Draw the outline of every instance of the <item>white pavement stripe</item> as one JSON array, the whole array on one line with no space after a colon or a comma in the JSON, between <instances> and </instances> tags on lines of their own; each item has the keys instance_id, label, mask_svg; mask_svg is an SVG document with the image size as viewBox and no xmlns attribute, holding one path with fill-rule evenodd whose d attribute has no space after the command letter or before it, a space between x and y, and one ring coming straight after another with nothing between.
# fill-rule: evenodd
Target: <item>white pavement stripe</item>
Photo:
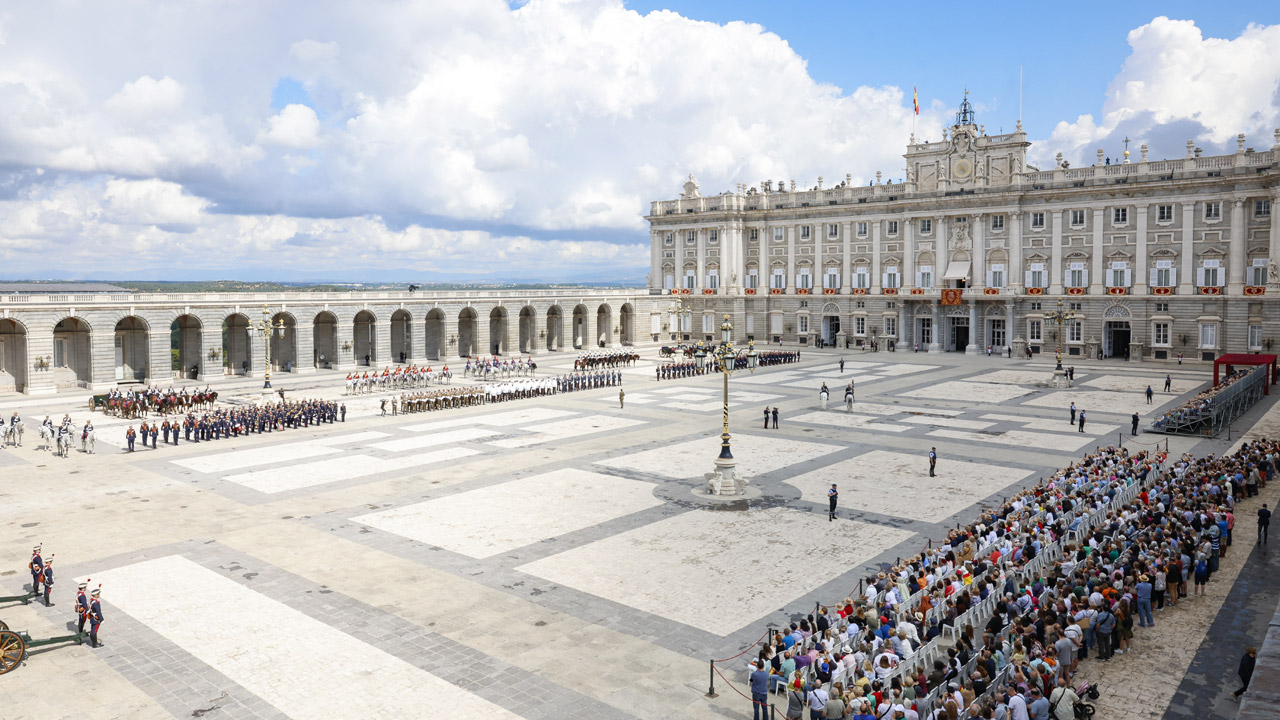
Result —
<instances>
[{"instance_id":1,"label":"white pavement stripe","mask_svg":"<svg viewBox=\"0 0 1280 720\"><path fill-rule=\"evenodd\" d=\"M647 472L672 478L700 478L707 471L720 447L720 437L713 436L598 461L595 464L607 467ZM806 442L754 434L745 436L739 431L732 447L738 472L750 477L816 458L840 450L839 446Z\"/></svg>"},{"instance_id":2,"label":"white pavement stripe","mask_svg":"<svg viewBox=\"0 0 1280 720\"><path fill-rule=\"evenodd\" d=\"M566 469L516 480L390 510L353 517L354 521L388 532L475 558L485 558L664 504L653 495L654 484L575 469Z\"/></svg>"},{"instance_id":3,"label":"white pavement stripe","mask_svg":"<svg viewBox=\"0 0 1280 720\"><path fill-rule=\"evenodd\" d=\"M381 450L396 452L420 449L453 443L479 439L499 434L497 431L483 428L462 428L456 430L388 441L374 444L370 447Z\"/></svg>"},{"instance_id":4,"label":"white pavement stripe","mask_svg":"<svg viewBox=\"0 0 1280 720\"><path fill-rule=\"evenodd\" d=\"M1020 422L1025 429L1040 431L1061 432L1077 432L1078 428L1075 424L1068 422L1070 414L1063 410L1061 419L1033 418L1023 416L1003 415L999 414L981 415L985 419ZM1086 430L1092 434L1102 434L1096 431L1093 424L1087 423Z\"/></svg>"},{"instance_id":5,"label":"white pavement stripe","mask_svg":"<svg viewBox=\"0 0 1280 720\"><path fill-rule=\"evenodd\" d=\"M129 615L292 718L326 720L337 717L388 718L415 718L446 707L448 717L463 720L492 719L517 720L519 716L288 606L271 599L180 556L169 556L93 574L104 586L104 600L114 608Z\"/></svg>"},{"instance_id":6,"label":"white pavement stripe","mask_svg":"<svg viewBox=\"0 0 1280 720\"><path fill-rule=\"evenodd\" d=\"M531 408L522 410L513 410L486 415L461 417L450 420L437 421L401 427L406 432L427 432L440 429L451 428L474 424L503 427L531 422L538 422L571 416L577 413L572 411L558 410L546 408Z\"/></svg>"},{"instance_id":7,"label":"white pavement stripe","mask_svg":"<svg viewBox=\"0 0 1280 720\"><path fill-rule=\"evenodd\" d=\"M1062 436L1020 431L1010 431L995 435L967 431L939 429L926 433L930 436L969 441L1022 447L1032 451L1054 450L1072 452L1094 442L1096 438L1091 434L1079 434L1075 439L1068 435Z\"/></svg>"},{"instance_id":8,"label":"white pavement stripe","mask_svg":"<svg viewBox=\"0 0 1280 720\"><path fill-rule=\"evenodd\" d=\"M419 454L387 459L360 454L346 455L315 462L256 471L228 476L223 479L263 493L272 494L395 471L454 460L463 457L478 455L480 451L468 448L456 447Z\"/></svg>"},{"instance_id":9,"label":"white pavement stripe","mask_svg":"<svg viewBox=\"0 0 1280 720\"><path fill-rule=\"evenodd\" d=\"M921 425L928 425L942 428L976 430L987 429L995 423L970 420L963 420L956 418L946 418L914 415L898 420L898 422Z\"/></svg>"},{"instance_id":10,"label":"white pavement stripe","mask_svg":"<svg viewBox=\"0 0 1280 720\"><path fill-rule=\"evenodd\" d=\"M495 446L507 448L525 447L531 445L561 440L572 440L584 436L601 432L619 430L645 424L645 421L602 415L587 416L522 428L534 434L524 437L508 438L487 443Z\"/></svg>"},{"instance_id":11,"label":"white pavement stripe","mask_svg":"<svg viewBox=\"0 0 1280 720\"><path fill-rule=\"evenodd\" d=\"M843 410L843 405L837 406L833 405L831 410L812 412L787 419L791 422L861 429L888 432L901 432L911 429L909 426L892 424L883 422L877 417L850 413Z\"/></svg>"},{"instance_id":12,"label":"white pavement stripe","mask_svg":"<svg viewBox=\"0 0 1280 720\"><path fill-rule=\"evenodd\" d=\"M716 400L706 399L705 401L699 402L673 402L665 403L660 407L697 412L722 412L724 405L723 400ZM727 404L731 408L739 406L742 403L731 401ZM694 398L691 400L696 400L699 398Z\"/></svg>"},{"instance_id":13,"label":"white pavement stripe","mask_svg":"<svg viewBox=\"0 0 1280 720\"><path fill-rule=\"evenodd\" d=\"M175 460L173 464L203 473L221 473L261 465L302 460L340 452L331 446L361 442L367 440L388 437L387 433L367 431L327 438L238 450L225 450L230 440L215 441L221 451L198 457Z\"/></svg>"},{"instance_id":14,"label":"white pavement stripe","mask_svg":"<svg viewBox=\"0 0 1280 720\"><path fill-rule=\"evenodd\" d=\"M947 417L961 416L965 411L930 408L912 406L888 404L855 402L854 407L855 411L882 415L911 414L929 415Z\"/></svg>"}]
</instances>

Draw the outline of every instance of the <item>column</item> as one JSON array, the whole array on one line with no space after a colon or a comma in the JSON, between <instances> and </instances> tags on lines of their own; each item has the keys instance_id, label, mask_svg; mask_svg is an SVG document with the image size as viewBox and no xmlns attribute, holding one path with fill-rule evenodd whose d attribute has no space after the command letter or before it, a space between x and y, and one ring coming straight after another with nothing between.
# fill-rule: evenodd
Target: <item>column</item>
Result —
<instances>
[{"instance_id":1,"label":"column","mask_svg":"<svg viewBox=\"0 0 1280 720\"><path fill-rule=\"evenodd\" d=\"M1268 275L1268 288L1274 288L1280 287L1280 283L1274 270L1280 262L1280 188L1276 188L1273 193L1271 206L1269 244Z\"/></svg>"},{"instance_id":2,"label":"column","mask_svg":"<svg viewBox=\"0 0 1280 720\"><path fill-rule=\"evenodd\" d=\"M911 345L913 335L912 328L908 326L908 320L906 313L905 302L899 302L897 311L898 325L897 336L899 346Z\"/></svg>"},{"instance_id":3,"label":"column","mask_svg":"<svg viewBox=\"0 0 1280 720\"><path fill-rule=\"evenodd\" d=\"M147 383L152 384L164 383L166 386L174 381L174 375L171 345L170 322L163 321L161 317L148 314L143 316L150 328L146 335L147 349L147 366L145 374Z\"/></svg>"},{"instance_id":4,"label":"column","mask_svg":"<svg viewBox=\"0 0 1280 720\"><path fill-rule=\"evenodd\" d=\"M335 315L336 330L335 334L336 356L334 363L335 369L339 371L350 371L358 367L355 360L353 319L355 314L348 310L335 308L330 311ZM250 340L251 370L259 368L261 361L258 357L262 351L260 339L255 347L252 336ZM455 313L452 319L454 333L456 336L457 319Z\"/></svg>"},{"instance_id":5,"label":"column","mask_svg":"<svg viewBox=\"0 0 1280 720\"><path fill-rule=\"evenodd\" d=\"M1105 290L1097 289L1105 286L1103 272L1104 249L1103 226L1103 210L1095 209L1093 218L1091 258L1089 284L1089 294L1105 293Z\"/></svg>"},{"instance_id":6,"label":"column","mask_svg":"<svg viewBox=\"0 0 1280 720\"><path fill-rule=\"evenodd\" d=\"M660 231L651 231L651 268L648 286L650 289L655 288L661 288L663 280L661 268L662 266L662 257L663 248L661 239L663 233Z\"/></svg>"},{"instance_id":7,"label":"column","mask_svg":"<svg viewBox=\"0 0 1280 720\"><path fill-rule=\"evenodd\" d=\"M1012 346L1012 342L1015 335L1014 318L1014 302L1010 299L1005 302L1006 317L1005 340L1006 340L1005 347L1008 348Z\"/></svg>"},{"instance_id":8,"label":"column","mask_svg":"<svg viewBox=\"0 0 1280 720\"><path fill-rule=\"evenodd\" d=\"M746 268L746 229L741 221L730 224L730 235L733 259L730 278L732 292L737 295L741 294L740 289L745 286ZM634 331L631 336L635 337Z\"/></svg>"},{"instance_id":9,"label":"column","mask_svg":"<svg viewBox=\"0 0 1280 720\"><path fill-rule=\"evenodd\" d=\"M263 332L259 325L261 318L259 314L256 318L253 314L247 313L250 323L245 331L249 350L249 375L255 378L262 379L266 367L266 340ZM347 318L347 336L351 336L351 319Z\"/></svg>"},{"instance_id":10,"label":"column","mask_svg":"<svg viewBox=\"0 0 1280 720\"><path fill-rule=\"evenodd\" d=\"M983 221L984 216L981 212L971 216L970 220L973 249L973 278L973 286L980 290L986 286L986 257L985 230Z\"/></svg>"},{"instance_id":11,"label":"column","mask_svg":"<svg viewBox=\"0 0 1280 720\"><path fill-rule=\"evenodd\" d=\"M314 333L314 326L311 320L303 319L307 317L314 318L315 311L300 313L295 311L296 324L293 329L293 333L295 341L296 358L293 368L293 373L313 373L316 369L317 356L315 352Z\"/></svg>"},{"instance_id":12,"label":"column","mask_svg":"<svg viewBox=\"0 0 1280 720\"><path fill-rule=\"evenodd\" d=\"M947 219L943 216L934 216L934 234L935 242L933 282L934 287L940 287L944 284L941 279L944 275L949 265L951 252L947 238Z\"/></svg>"},{"instance_id":13,"label":"column","mask_svg":"<svg viewBox=\"0 0 1280 720\"><path fill-rule=\"evenodd\" d=\"M694 292L699 293L705 287L706 265L706 237L707 231L699 228L696 232L696 258L697 264L696 269L695 288ZM484 347L488 348L488 344Z\"/></svg>"},{"instance_id":14,"label":"column","mask_svg":"<svg viewBox=\"0 0 1280 720\"><path fill-rule=\"evenodd\" d=\"M1008 285L1016 292L1024 285L1024 271L1022 255L1022 211L1014 211L1009 214L1010 233L1009 248L1010 265L1008 275Z\"/></svg>"},{"instance_id":15,"label":"column","mask_svg":"<svg viewBox=\"0 0 1280 720\"><path fill-rule=\"evenodd\" d=\"M870 224L870 239L872 250L872 265L870 269L871 276L870 281L871 286L870 292L878 295L881 291L881 239L880 234L881 226L879 222L874 222Z\"/></svg>"},{"instance_id":16,"label":"column","mask_svg":"<svg viewBox=\"0 0 1280 720\"><path fill-rule=\"evenodd\" d=\"M1062 210L1055 210L1050 213L1051 219L1051 243L1050 294L1059 295L1063 292L1063 277L1062 248L1061 244L1062 238ZM1095 211L1095 218L1099 211Z\"/></svg>"},{"instance_id":17,"label":"column","mask_svg":"<svg viewBox=\"0 0 1280 720\"><path fill-rule=\"evenodd\" d=\"M965 354L969 355L978 354L979 332L978 321L977 302L976 297L970 300L969 307L969 321L970 325L969 334L969 341L965 349Z\"/></svg>"},{"instance_id":18,"label":"column","mask_svg":"<svg viewBox=\"0 0 1280 720\"><path fill-rule=\"evenodd\" d=\"M391 308L378 308L382 312L377 315L373 328L374 334L372 366L377 367L390 365L398 361L398 357L392 357L390 338L390 327L391 323L390 316Z\"/></svg>"},{"instance_id":19,"label":"column","mask_svg":"<svg viewBox=\"0 0 1280 720\"><path fill-rule=\"evenodd\" d=\"M905 289L914 287L915 249L914 237L911 217L904 216L900 222L900 230L903 241L903 271L900 286Z\"/></svg>"},{"instance_id":20,"label":"column","mask_svg":"<svg viewBox=\"0 0 1280 720\"><path fill-rule=\"evenodd\" d=\"M931 303L932 321L932 330L931 341L928 346L928 352L938 352L942 349L939 340L941 336L940 307L935 303Z\"/></svg>"},{"instance_id":21,"label":"column","mask_svg":"<svg viewBox=\"0 0 1280 720\"><path fill-rule=\"evenodd\" d=\"M13 316L27 326L25 357L19 353L18 360L26 365L26 383L25 394L30 395L51 395L56 392L55 371L50 360L50 369L41 370L35 368L35 358L40 357L54 357L54 342L53 331L55 316L42 313L34 316ZM91 357L87 364L93 372L92 355L99 349L92 346L92 338L100 331L94 330L91 335ZM90 389L104 389L107 383L100 381L90 384ZM105 349L109 352L113 350L109 344ZM90 374L94 380L100 376ZM38 433L33 433L38 438Z\"/></svg>"},{"instance_id":22,"label":"column","mask_svg":"<svg viewBox=\"0 0 1280 720\"><path fill-rule=\"evenodd\" d=\"M796 226L792 225L786 228L786 245L787 255L786 286L792 294L794 293L797 286L795 257L796 253L796 247L795 247L797 231Z\"/></svg>"},{"instance_id":23,"label":"column","mask_svg":"<svg viewBox=\"0 0 1280 720\"><path fill-rule=\"evenodd\" d=\"M1227 261L1228 265L1227 275L1228 285L1227 292L1231 295L1243 295L1246 254L1244 209L1245 200L1241 199L1235 199L1232 205L1231 226Z\"/></svg>"},{"instance_id":24,"label":"column","mask_svg":"<svg viewBox=\"0 0 1280 720\"><path fill-rule=\"evenodd\" d=\"M1147 295L1147 281L1149 273L1147 255L1147 235L1148 205L1141 205L1134 209L1136 215L1135 260L1133 271L1133 293L1137 295Z\"/></svg>"},{"instance_id":25,"label":"column","mask_svg":"<svg viewBox=\"0 0 1280 720\"><path fill-rule=\"evenodd\" d=\"M854 227L854 222L845 222L842 227L842 252L840 289L842 293L846 293L852 286L851 277L852 267L851 262L852 238ZM873 245L873 256L876 260L877 267L879 248Z\"/></svg>"},{"instance_id":26,"label":"column","mask_svg":"<svg viewBox=\"0 0 1280 720\"><path fill-rule=\"evenodd\" d=\"M1195 290L1194 257L1194 220L1195 202L1182 204L1182 238L1178 290L1178 294L1189 295L1194 294Z\"/></svg>"}]
</instances>

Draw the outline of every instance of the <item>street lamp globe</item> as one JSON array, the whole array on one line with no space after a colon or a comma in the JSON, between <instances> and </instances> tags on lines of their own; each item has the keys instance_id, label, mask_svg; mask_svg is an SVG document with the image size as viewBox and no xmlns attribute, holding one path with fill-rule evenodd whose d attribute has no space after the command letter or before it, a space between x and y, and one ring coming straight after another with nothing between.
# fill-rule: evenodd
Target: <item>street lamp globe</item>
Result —
<instances>
[{"instance_id":1,"label":"street lamp globe","mask_svg":"<svg viewBox=\"0 0 1280 720\"><path fill-rule=\"evenodd\" d=\"M700 372L704 371L707 355L706 350L701 347L700 346L694 356L697 370Z\"/></svg>"},{"instance_id":2,"label":"street lamp globe","mask_svg":"<svg viewBox=\"0 0 1280 720\"><path fill-rule=\"evenodd\" d=\"M732 325L730 322L730 315L726 313L724 316L724 322L720 325L721 335L721 342L726 345L730 344L732 341Z\"/></svg>"}]
</instances>

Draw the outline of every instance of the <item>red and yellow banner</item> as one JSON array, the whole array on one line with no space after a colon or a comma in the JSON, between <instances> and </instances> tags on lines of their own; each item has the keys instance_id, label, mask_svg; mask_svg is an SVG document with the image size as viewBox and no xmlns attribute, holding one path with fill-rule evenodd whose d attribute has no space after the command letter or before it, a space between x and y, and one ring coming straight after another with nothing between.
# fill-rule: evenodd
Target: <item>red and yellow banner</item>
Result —
<instances>
[{"instance_id":1,"label":"red and yellow banner","mask_svg":"<svg viewBox=\"0 0 1280 720\"><path fill-rule=\"evenodd\" d=\"M941 305L960 305L962 301L962 297L963 289L957 288L946 288L941 290Z\"/></svg>"},{"instance_id":2,"label":"red and yellow banner","mask_svg":"<svg viewBox=\"0 0 1280 720\"><path fill-rule=\"evenodd\" d=\"M1244 295L1249 296L1265 295L1265 286L1246 286L1244 289Z\"/></svg>"}]
</instances>

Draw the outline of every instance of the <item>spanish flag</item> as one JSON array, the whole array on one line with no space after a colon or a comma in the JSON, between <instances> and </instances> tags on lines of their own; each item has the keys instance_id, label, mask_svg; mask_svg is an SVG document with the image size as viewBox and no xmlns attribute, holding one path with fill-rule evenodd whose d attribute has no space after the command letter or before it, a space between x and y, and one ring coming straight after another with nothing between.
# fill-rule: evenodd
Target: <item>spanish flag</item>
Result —
<instances>
[{"instance_id":1,"label":"spanish flag","mask_svg":"<svg viewBox=\"0 0 1280 720\"><path fill-rule=\"evenodd\" d=\"M918 100L918 92L915 86L913 86L913 100L914 114L918 116L920 112L920 108Z\"/></svg>"}]
</instances>

